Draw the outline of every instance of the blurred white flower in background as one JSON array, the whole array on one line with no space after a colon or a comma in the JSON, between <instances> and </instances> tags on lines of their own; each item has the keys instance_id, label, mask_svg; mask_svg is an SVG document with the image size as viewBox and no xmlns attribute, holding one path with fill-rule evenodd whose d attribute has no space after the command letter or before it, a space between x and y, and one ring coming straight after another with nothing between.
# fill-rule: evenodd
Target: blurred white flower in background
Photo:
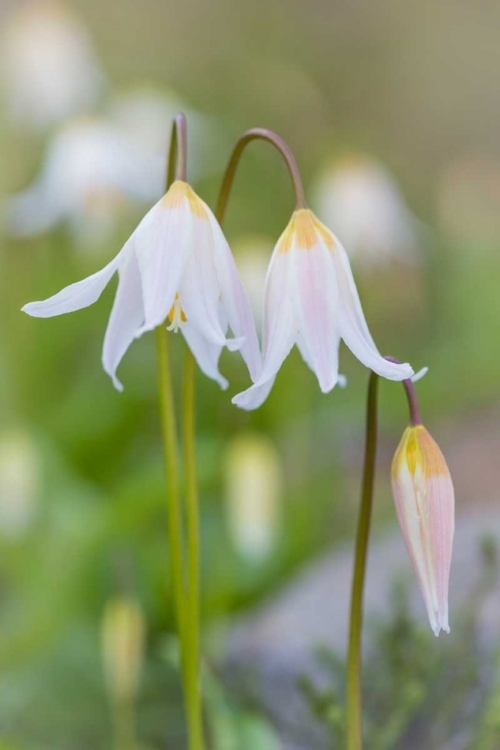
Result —
<instances>
[{"instance_id":1,"label":"blurred white flower in background","mask_svg":"<svg viewBox=\"0 0 500 750\"><path fill-rule=\"evenodd\" d=\"M4 209L4 222L7 233L16 237L30 236L50 230L61 222L67 222L76 239L85 246L106 239L133 204L143 207L157 200L164 192L167 153L173 115L182 108L182 102L172 96L137 90L134 94L119 96L111 106L109 116L80 117L69 121L57 130L48 144L40 173L28 188L7 200ZM203 118L194 114L190 120L199 131L203 126Z\"/></svg>"},{"instance_id":2,"label":"blurred white flower in background","mask_svg":"<svg viewBox=\"0 0 500 750\"><path fill-rule=\"evenodd\" d=\"M314 199L313 203L322 221L331 226L360 269L382 265L393 259L406 263L417 263L419 259L417 232L419 228L418 222L409 209L392 175L385 166L373 158L361 156L342 157L332 164L320 177L313 192Z\"/></svg>"},{"instance_id":3,"label":"blurred white flower in background","mask_svg":"<svg viewBox=\"0 0 500 750\"><path fill-rule=\"evenodd\" d=\"M267 558L272 551L278 536L283 490L283 470L280 457L273 442L266 436L256 433L243 433L232 440L225 455L224 469L229 532L235 546L244 557L251 561L258 562Z\"/></svg>"},{"instance_id":4,"label":"blurred white flower in background","mask_svg":"<svg viewBox=\"0 0 500 750\"><path fill-rule=\"evenodd\" d=\"M239 273L253 313L257 331L260 335L262 331L263 313L263 299L266 275L273 249L274 243L272 239L257 235L239 238L231 245L236 261Z\"/></svg>"},{"instance_id":5,"label":"blurred white flower in background","mask_svg":"<svg viewBox=\"0 0 500 750\"><path fill-rule=\"evenodd\" d=\"M70 116L92 109L99 100L105 87L105 79L96 56L92 40L80 18L65 4L56 0L37 0L18 4L3 26L1 36L1 75L3 91L9 113L18 122L28 128L44 129Z\"/></svg>"},{"instance_id":6,"label":"blurred white flower in background","mask_svg":"<svg viewBox=\"0 0 500 750\"><path fill-rule=\"evenodd\" d=\"M40 457L35 443L28 433L20 430L13 430L0 433L0 533L10 538L19 538L28 530L35 516L40 486Z\"/></svg>"}]
</instances>

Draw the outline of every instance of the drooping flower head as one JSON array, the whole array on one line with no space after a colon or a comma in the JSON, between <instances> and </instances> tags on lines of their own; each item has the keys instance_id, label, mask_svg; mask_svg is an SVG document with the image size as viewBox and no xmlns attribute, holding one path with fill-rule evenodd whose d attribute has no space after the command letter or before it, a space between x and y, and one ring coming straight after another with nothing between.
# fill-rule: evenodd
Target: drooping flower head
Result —
<instances>
[{"instance_id":1,"label":"drooping flower head","mask_svg":"<svg viewBox=\"0 0 500 750\"><path fill-rule=\"evenodd\" d=\"M104 268L86 279L71 285L46 301L27 304L22 310L35 317L49 317L75 311L94 304L116 271L119 277L118 288L105 336L103 352L103 366L119 390L123 388L116 376L116 370L123 356L134 339L162 324L175 331L181 330L202 371L225 388L227 383L218 370L218 362L222 347L226 346L231 350L239 349L253 378L257 377L260 367L260 353L250 307L242 287L231 252L220 227L208 206L201 200L187 182L176 180L164 196L146 215L118 255ZM236 339L226 339L228 324Z\"/></svg>"},{"instance_id":2,"label":"drooping flower head","mask_svg":"<svg viewBox=\"0 0 500 750\"><path fill-rule=\"evenodd\" d=\"M436 636L443 630L449 633L448 602L448 588L454 530L454 489L448 468L440 448L423 425L417 424L406 429L394 457L392 467L392 485L398 519L408 552L423 595L431 627Z\"/></svg>"},{"instance_id":3,"label":"drooping flower head","mask_svg":"<svg viewBox=\"0 0 500 750\"><path fill-rule=\"evenodd\" d=\"M396 364L388 361L381 356L368 330L346 252L337 238L308 208L295 211L290 222L275 246L266 279L263 332L263 365L259 376L250 388L233 399L234 404L246 409L256 409L267 397L278 371L294 344L298 346L304 360L316 375L322 392L329 392L339 382L338 361L341 338L360 361L376 373L391 380L401 380L411 378L413 371L409 364Z\"/></svg>"}]
</instances>

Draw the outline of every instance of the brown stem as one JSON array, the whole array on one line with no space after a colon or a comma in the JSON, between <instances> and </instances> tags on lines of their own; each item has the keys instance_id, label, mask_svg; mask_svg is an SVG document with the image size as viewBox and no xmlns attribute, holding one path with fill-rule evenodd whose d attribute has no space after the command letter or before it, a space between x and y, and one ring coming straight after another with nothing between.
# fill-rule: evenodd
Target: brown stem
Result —
<instances>
[{"instance_id":1,"label":"brown stem","mask_svg":"<svg viewBox=\"0 0 500 750\"><path fill-rule=\"evenodd\" d=\"M174 118L172 126L171 144L169 154L167 176L167 188L171 185L173 181L177 180L186 181L187 177L187 124L185 115L179 112Z\"/></svg>"},{"instance_id":2,"label":"brown stem","mask_svg":"<svg viewBox=\"0 0 500 750\"><path fill-rule=\"evenodd\" d=\"M254 128L245 132L237 141L229 160L223 179L215 214L219 222L222 223L225 213L236 170L243 152L247 145L253 140L264 140L274 146L282 156L286 164L293 184L295 195L295 209L303 209L307 207L300 172L295 158L290 148L282 138L272 131L264 128Z\"/></svg>"},{"instance_id":3,"label":"brown stem","mask_svg":"<svg viewBox=\"0 0 500 750\"><path fill-rule=\"evenodd\" d=\"M413 381L410 379L406 379L402 381L402 383L405 389L409 407L410 415L410 424L414 426L422 424L419 406L415 388ZM396 364L401 364L401 361L391 356L384 356L385 359Z\"/></svg>"}]
</instances>

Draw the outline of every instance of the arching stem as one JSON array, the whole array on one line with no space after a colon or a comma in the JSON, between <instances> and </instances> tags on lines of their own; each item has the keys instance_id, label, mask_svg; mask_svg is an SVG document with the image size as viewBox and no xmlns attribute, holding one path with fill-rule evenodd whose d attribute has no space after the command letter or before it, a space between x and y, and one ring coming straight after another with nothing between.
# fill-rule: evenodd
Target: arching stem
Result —
<instances>
[{"instance_id":1,"label":"arching stem","mask_svg":"<svg viewBox=\"0 0 500 750\"><path fill-rule=\"evenodd\" d=\"M293 185L295 196L295 205L296 209L306 208L305 195L300 174L296 160L290 148L282 138L272 131L264 128L254 128L247 131L238 139L231 155L223 177L215 214L218 220L222 224L225 214L229 197L237 168L243 152L247 145L254 140L263 140L274 146L282 156L288 169Z\"/></svg>"}]
</instances>

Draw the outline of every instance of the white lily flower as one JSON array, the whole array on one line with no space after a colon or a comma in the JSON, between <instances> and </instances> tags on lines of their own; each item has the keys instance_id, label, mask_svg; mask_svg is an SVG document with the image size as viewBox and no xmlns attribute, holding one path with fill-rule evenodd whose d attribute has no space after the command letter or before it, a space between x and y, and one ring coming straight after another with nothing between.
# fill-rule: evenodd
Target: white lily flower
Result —
<instances>
[{"instance_id":1,"label":"white lily flower","mask_svg":"<svg viewBox=\"0 0 500 750\"><path fill-rule=\"evenodd\" d=\"M120 252L106 267L86 279L71 285L46 301L27 304L22 310L35 317L50 317L87 307L97 300L115 272L119 274L119 283L104 342L102 365L119 391L123 388L116 376L116 369L134 339L170 320L169 330L181 330L202 371L225 388L227 383L218 370L218 361L223 345L232 350L239 349L253 378L257 377L261 364L260 353L250 307L242 287L230 249L220 227L211 211L186 182L176 180L163 198L149 211ZM226 339L228 324L237 339Z\"/></svg>"},{"instance_id":2,"label":"white lily flower","mask_svg":"<svg viewBox=\"0 0 500 750\"><path fill-rule=\"evenodd\" d=\"M93 43L83 23L70 7L56 0L38 0L34 2L22 3L15 6L15 10L5 25L1 47L1 73L4 95L12 115L24 126L44 129L68 117L93 108L100 98L104 88L105 79L96 56Z\"/></svg>"},{"instance_id":3,"label":"white lily flower","mask_svg":"<svg viewBox=\"0 0 500 750\"><path fill-rule=\"evenodd\" d=\"M263 365L258 378L250 388L234 397L232 402L245 409L256 409L267 397L278 371L295 343L298 347L304 360L316 375L322 392L330 392L339 381L338 362L339 345L341 338L357 358L366 366L381 376L391 380L404 380L412 377L413 371L409 364L397 364L387 361L379 352L368 330L346 252L336 237L309 209L301 209L294 212L291 220L274 249L266 280L264 308Z\"/></svg>"}]
</instances>

